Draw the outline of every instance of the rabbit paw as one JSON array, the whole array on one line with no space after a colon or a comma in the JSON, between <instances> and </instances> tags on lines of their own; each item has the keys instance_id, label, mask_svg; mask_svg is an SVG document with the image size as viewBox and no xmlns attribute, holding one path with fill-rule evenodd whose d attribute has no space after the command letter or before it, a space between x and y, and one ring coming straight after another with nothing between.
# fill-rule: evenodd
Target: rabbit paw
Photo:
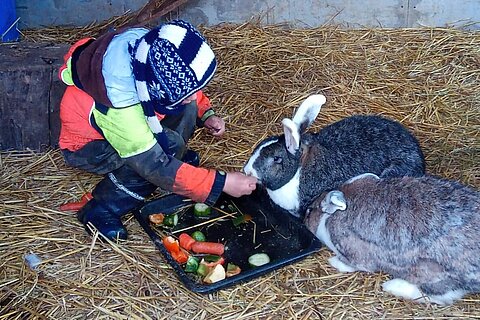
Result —
<instances>
[{"instance_id":1,"label":"rabbit paw","mask_svg":"<svg viewBox=\"0 0 480 320\"><path fill-rule=\"evenodd\" d=\"M416 300L420 302L424 302L423 294L417 286L408 282L408 281L401 279L397 278L384 282L382 285L383 290L389 293L398 297L414 300Z\"/></svg>"},{"instance_id":2,"label":"rabbit paw","mask_svg":"<svg viewBox=\"0 0 480 320\"><path fill-rule=\"evenodd\" d=\"M356 270L356 269L342 262L337 256L334 256L330 258L329 257L328 261L332 267L333 267L339 271L340 272L344 273L355 272Z\"/></svg>"},{"instance_id":3,"label":"rabbit paw","mask_svg":"<svg viewBox=\"0 0 480 320\"><path fill-rule=\"evenodd\" d=\"M441 305L448 305L453 304L456 300L460 299L466 294L466 290L457 289L459 290L451 290L442 295L435 295L429 296L429 298L430 302L435 303Z\"/></svg>"},{"instance_id":4,"label":"rabbit paw","mask_svg":"<svg viewBox=\"0 0 480 320\"><path fill-rule=\"evenodd\" d=\"M424 295L417 286L406 281L402 279L393 279L383 283L382 286L383 290L394 295L398 297L414 300L421 303L428 303L426 302L434 303L440 305L449 305L461 298L465 295L466 291L460 289L458 290L451 290L442 295Z\"/></svg>"}]
</instances>

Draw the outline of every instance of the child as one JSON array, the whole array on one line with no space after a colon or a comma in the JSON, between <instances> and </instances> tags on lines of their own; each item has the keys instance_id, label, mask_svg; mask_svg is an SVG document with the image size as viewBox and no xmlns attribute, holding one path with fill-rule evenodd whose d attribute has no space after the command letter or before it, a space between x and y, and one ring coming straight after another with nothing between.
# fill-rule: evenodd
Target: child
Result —
<instances>
[{"instance_id":1,"label":"child","mask_svg":"<svg viewBox=\"0 0 480 320\"><path fill-rule=\"evenodd\" d=\"M108 33L96 39L84 39L74 44L65 57L65 62L58 75L68 86L61 101L60 116L62 125L59 144L67 164L97 174L106 174L105 178L99 182L92 192L93 198L77 213L77 217L86 226L89 222L108 239L127 239L127 231L121 221L121 217L142 204L145 198L158 187L210 205L215 203L222 191L236 197L249 194L256 188L256 179L237 172L225 173L221 171L197 167L199 162L198 155L186 146L195 129L195 125L204 126L211 135L220 136L225 132L225 124L223 119L215 115L209 100L200 90L212 79L216 69L215 55L201 34L190 23L177 19L153 29L134 28Z\"/></svg>"}]
</instances>

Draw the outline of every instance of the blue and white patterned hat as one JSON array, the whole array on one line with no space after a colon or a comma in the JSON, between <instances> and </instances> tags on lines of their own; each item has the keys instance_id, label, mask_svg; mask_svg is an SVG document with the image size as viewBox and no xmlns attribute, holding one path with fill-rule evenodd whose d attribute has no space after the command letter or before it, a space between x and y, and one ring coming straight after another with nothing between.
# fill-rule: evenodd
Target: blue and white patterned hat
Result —
<instances>
[{"instance_id":1,"label":"blue and white patterned hat","mask_svg":"<svg viewBox=\"0 0 480 320\"><path fill-rule=\"evenodd\" d=\"M155 111L164 114L174 114L183 109L181 101L202 88L211 80L215 72L217 63L213 51L206 42L204 37L188 22L181 20L175 20L164 24L150 31L136 42L135 47L131 50L133 71L136 84L137 93L148 122L153 131L157 133L163 131L156 120Z\"/></svg>"}]
</instances>

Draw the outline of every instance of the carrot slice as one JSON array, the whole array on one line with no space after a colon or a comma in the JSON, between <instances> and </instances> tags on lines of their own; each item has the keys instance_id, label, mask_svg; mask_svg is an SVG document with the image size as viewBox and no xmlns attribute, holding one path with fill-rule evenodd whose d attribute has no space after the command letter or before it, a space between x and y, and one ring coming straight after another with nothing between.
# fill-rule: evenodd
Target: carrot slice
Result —
<instances>
[{"instance_id":1,"label":"carrot slice","mask_svg":"<svg viewBox=\"0 0 480 320\"><path fill-rule=\"evenodd\" d=\"M225 249L224 245L220 243L210 242L196 242L192 245L191 250L196 253L201 253L219 255L219 256L223 255Z\"/></svg>"},{"instance_id":2,"label":"carrot slice","mask_svg":"<svg viewBox=\"0 0 480 320\"><path fill-rule=\"evenodd\" d=\"M179 236L179 241L180 247L181 247L187 250L191 250L192 245L196 242L195 239L188 234L186 233L181 233Z\"/></svg>"}]
</instances>

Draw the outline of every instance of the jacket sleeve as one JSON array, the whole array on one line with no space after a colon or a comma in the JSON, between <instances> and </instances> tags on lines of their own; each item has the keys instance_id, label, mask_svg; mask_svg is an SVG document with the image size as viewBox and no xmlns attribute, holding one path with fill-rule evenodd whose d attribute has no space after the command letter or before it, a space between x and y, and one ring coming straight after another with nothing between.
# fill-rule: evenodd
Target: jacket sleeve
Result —
<instances>
[{"instance_id":1,"label":"jacket sleeve","mask_svg":"<svg viewBox=\"0 0 480 320\"><path fill-rule=\"evenodd\" d=\"M203 168L198 168L182 162L176 158L166 155L157 143L150 149L140 154L125 159L126 163L133 168L136 172L147 180L163 189L179 194L198 202L203 202L209 205L213 205L221 194L225 183L226 176L224 172Z\"/></svg>"},{"instance_id":2,"label":"jacket sleeve","mask_svg":"<svg viewBox=\"0 0 480 320\"><path fill-rule=\"evenodd\" d=\"M157 142L145 119L141 105L137 104L131 107L119 109L109 108L107 113L105 114L96 109L93 112L96 125L100 128L105 138L125 160L126 164L130 166L142 177L165 190L179 194L198 202L205 202L211 205L215 203L222 191L225 183L225 174L211 169L194 167L166 154Z\"/></svg>"},{"instance_id":3,"label":"jacket sleeve","mask_svg":"<svg viewBox=\"0 0 480 320\"><path fill-rule=\"evenodd\" d=\"M198 119L200 123L199 125L202 126L207 118L215 114L210 101L208 97L204 94L202 90L201 90L197 92L197 99L198 115Z\"/></svg>"}]
</instances>

